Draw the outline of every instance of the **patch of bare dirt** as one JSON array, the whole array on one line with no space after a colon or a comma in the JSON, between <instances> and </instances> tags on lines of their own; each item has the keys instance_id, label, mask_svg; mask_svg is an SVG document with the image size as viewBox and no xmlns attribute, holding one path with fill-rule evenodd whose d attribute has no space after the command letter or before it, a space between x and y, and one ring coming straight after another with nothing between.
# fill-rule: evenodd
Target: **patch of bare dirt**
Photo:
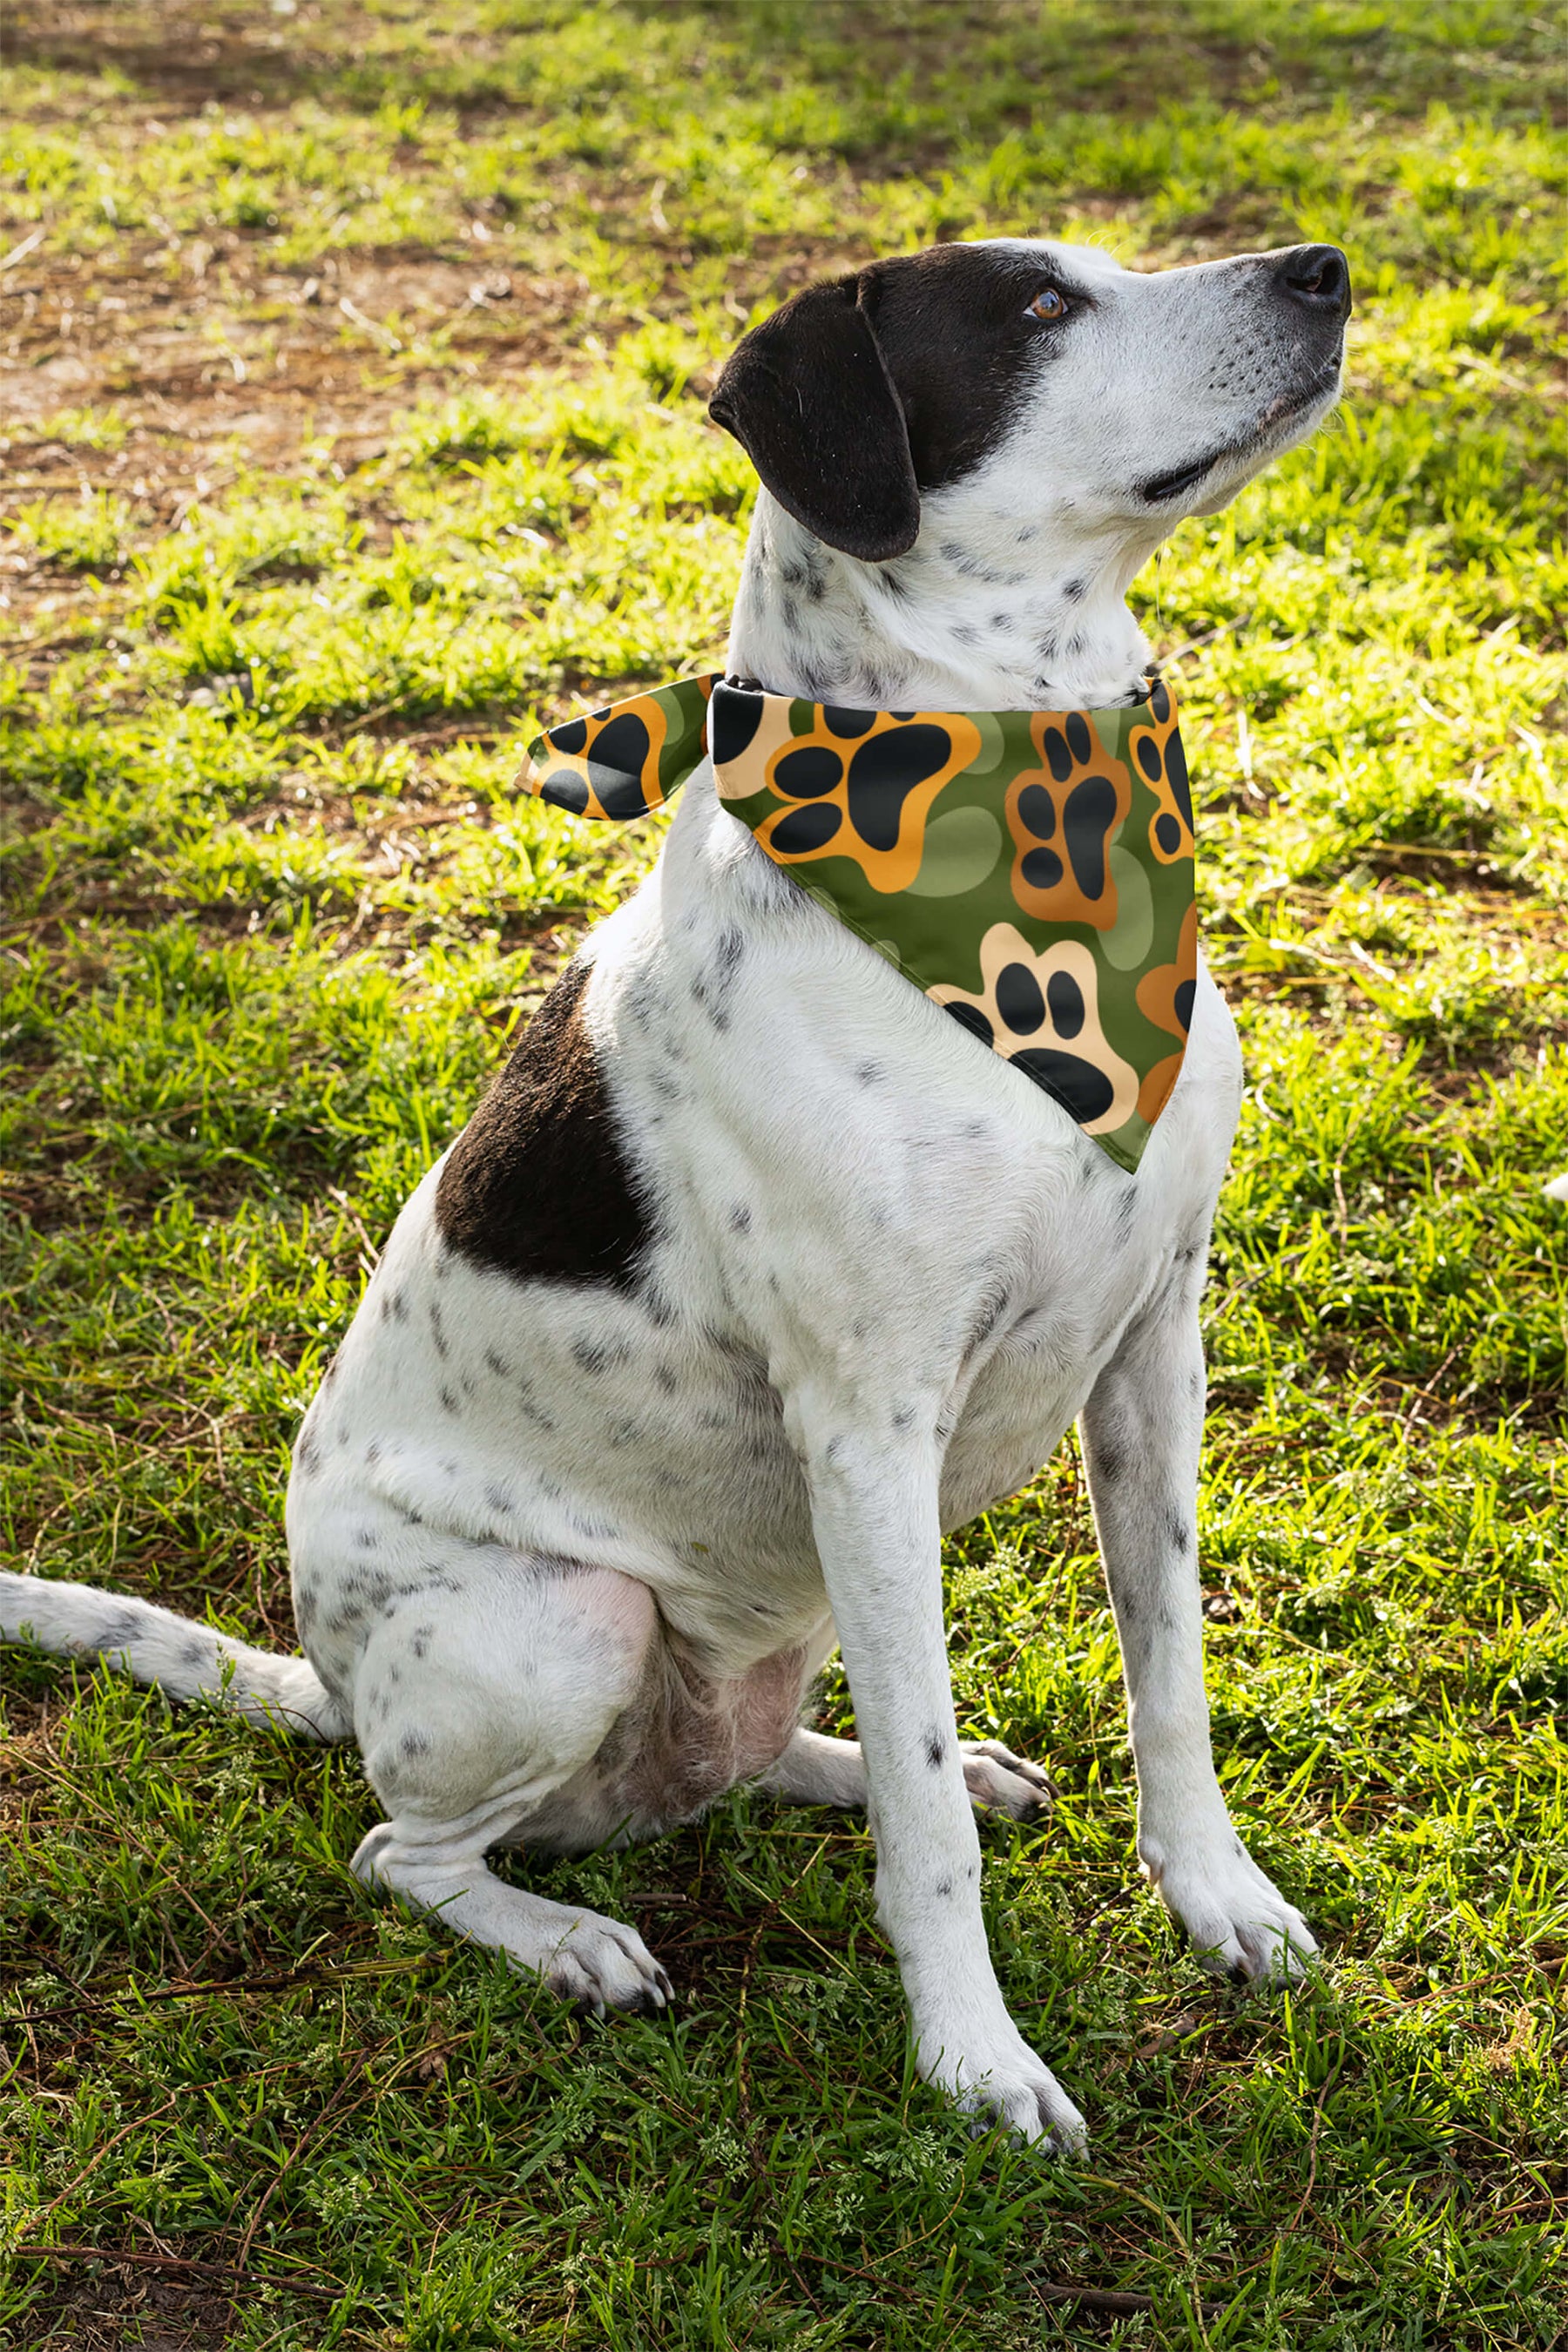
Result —
<instances>
[{"instance_id":1,"label":"patch of bare dirt","mask_svg":"<svg viewBox=\"0 0 1568 2352\"><path fill-rule=\"evenodd\" d=\"M11 63L93 76L111 68L138 86L196 107L212 96L255 104L317 92L340 60L337 48L315 37L324 12L308 5L277 13L219 0L195 5L126 6L114 0L22 0L9 10L4 52Z\"/></svg>"},{"instance_id":2,"label":"patch of bare dirt","mask_svg":"<svg viewBox=\"0 0 1568 2352\"><path fill-rule=\"evenodd\" d=\"M235 440L252 465L283 464L307 427L314 436L348 443L353 459L421 390L461 378L491 380L574 355L585 283L513 274L476 248L472 257L416 250L332 256L287 273L271 267L266 249L235 233L86 257L37 252L5 283L4 341L0 345L0 446L11 498L89 478L165 508L194 493L202 465L197 446L178 464L172 445ZM56 441L41 429L62 411L113 406L141 442L110 455ZM395 364L410 339L440 335L444 350L427 365Z\"/></svg>"}]
</instances>

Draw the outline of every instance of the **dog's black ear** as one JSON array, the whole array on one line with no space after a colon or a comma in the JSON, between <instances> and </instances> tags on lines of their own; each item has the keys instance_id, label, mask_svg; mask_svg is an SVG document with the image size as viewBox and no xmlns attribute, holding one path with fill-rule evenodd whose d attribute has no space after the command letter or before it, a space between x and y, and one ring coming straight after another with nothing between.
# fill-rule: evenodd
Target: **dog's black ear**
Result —
<instances>
[{"instance_id":1,"label":"dog's black ear","mask_svg":"<svg viewBox=\"0 0 1568 2352\"><path fill-rule=\"evenodd\" d=\"M808 289L788 301L742 341L725 365L709 406L711 416L742 443L767 489L791 515L824 542L862 561L883 562L907 551L919 533L920 499L903 412L861 298L861 280L853 278Z\"/></svg>"}]
</instances>

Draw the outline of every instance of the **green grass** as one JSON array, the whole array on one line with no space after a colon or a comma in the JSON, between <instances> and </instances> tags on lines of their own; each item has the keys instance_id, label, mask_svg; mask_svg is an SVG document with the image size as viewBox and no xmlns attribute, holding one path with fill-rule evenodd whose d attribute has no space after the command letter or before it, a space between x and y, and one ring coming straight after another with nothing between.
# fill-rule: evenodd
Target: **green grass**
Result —
<instances>
[{"instance_id":1,"label":"green grass","mask_svg":"<svg viewBox=\"0 0 1568 2352\"><path fill-rule=\"evenodd\" d=\"M1135 592L1182 693L1202 798L1207 950L1242 1022L1250 1081L1207 1313L1215 1396L1201 1505L1215 1735L1237 1821L1325 1942L1324 1975L1294 1998L1210 1988L1131 1870L1132 1790L1115 1646L1074 1453L950 1546L952 1653L963 1720L1048 1760L1064 1794L1045 1832L985 1826L987 1925L1013 2011L1091 2117L1092 2159L1060 2167L965 2130L912 2076L862 1825L734 1797L700 1830L625 1856L529 1870L529 1884L636 1919L681 1989L672 2021L593 2026L356 1888L345 1863L374 1811L353 1756L310 1752L16 1652L5 1657L0 1989L0 2337L17 2347L1226 2347L1247 2352L1423 2352L1550 2346L1568 2321L1568 1827L1564 1827L1567 1215L1540 1187L1568 1164L1568 840L1561 414L1552 371L1563 148L1540 118L1562 21L1486 0L1158 0L1136 17L1100 0L520 6L510 0L153 9L17 10L0 194L22 303L4 614L10 1225L5 1535L10 1564L141 1591L254 1637L291 1644L280 1512L290 1433L397 1209L584 927L647 867L659 827L608 840L512 793L518 751L540 715L706 660L721 641L752 486L744 460L702 417L710 369L747 320L816 269L937 236L1051 227L1153 262L1321 236L1348 245L1359 290L1343 415L1213 524L1188 524ZM1061 2284L1148 2298L1123 2315L1054 2296ZM832 1674L818 1720L849 1720Z\"/></svg>"}]
</instances>

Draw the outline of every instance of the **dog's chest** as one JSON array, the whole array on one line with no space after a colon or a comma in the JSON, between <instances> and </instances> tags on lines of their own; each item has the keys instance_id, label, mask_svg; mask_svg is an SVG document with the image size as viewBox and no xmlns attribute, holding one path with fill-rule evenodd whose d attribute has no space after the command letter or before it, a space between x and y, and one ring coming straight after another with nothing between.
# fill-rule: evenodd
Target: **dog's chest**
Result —
<instances>
[{"instance_id":1,"label":"dog's chest","mask_svg":"<svg viewBox=\"0 0 1568 2352\"><path fill-rule=\"evenodd\" d=\"M308 1434L331 1471L300 1491L297 1525L328 1559L367 1496L477 1542L603 1562L650 1584L668 1622L731 1673L811 1634L826 1605L812 1530L807 1424L814 1413L893 1448L934 1441L942 1462L941 1517L952 1528L1019 1487L1058 1444L1129 1324L1182 1255L1204 1246L1240 1090L1233 1030L1212 985L1201 985L1186 1067L1135 1178L1123 1172L1056 1107L827 917L773 919L722 871L687 890L668 849L658 883L603 928L560 1073L537 1068L517 1094L535 1129L489 1135L493 1192L534 1191L486 1265L475 1256L474 1226L444 1222L433 1177L408 1205ZM605 1111L569 1130L551 1124L562 1099L587 1100L591 1059L605 1083ZM539 1279L529 1272L546 1225L574 1261ZM605 1154L624 1156L627 1199L612 1210ZM624 1251L616 1272L596 1251L606 1234Z\"/></svg>"}]
</instances>

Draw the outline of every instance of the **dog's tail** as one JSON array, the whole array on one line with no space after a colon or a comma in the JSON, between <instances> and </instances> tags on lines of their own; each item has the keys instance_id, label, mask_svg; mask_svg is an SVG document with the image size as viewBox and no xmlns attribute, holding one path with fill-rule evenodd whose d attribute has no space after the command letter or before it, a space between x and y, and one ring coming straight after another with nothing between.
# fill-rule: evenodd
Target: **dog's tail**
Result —
<instances>
[{"instance_id":1,"label":"dog's tail","mask_svg":"<svg viewBox=\"0 0 1568 2352\"><path fill-rule=\"evenodd\" d=\"M210 1627L145 1601L69 1581L0 1572L0 1639L32 1638L41 1649L58 1655L102 1659L141 1683L155 1685L174 1700L206 1699L256 1723L270 1723L308 1739L336 1743L353 1738L352 1723L306 1660L258 1649L222 1635Z\"/></svg>"}]
</instances>

